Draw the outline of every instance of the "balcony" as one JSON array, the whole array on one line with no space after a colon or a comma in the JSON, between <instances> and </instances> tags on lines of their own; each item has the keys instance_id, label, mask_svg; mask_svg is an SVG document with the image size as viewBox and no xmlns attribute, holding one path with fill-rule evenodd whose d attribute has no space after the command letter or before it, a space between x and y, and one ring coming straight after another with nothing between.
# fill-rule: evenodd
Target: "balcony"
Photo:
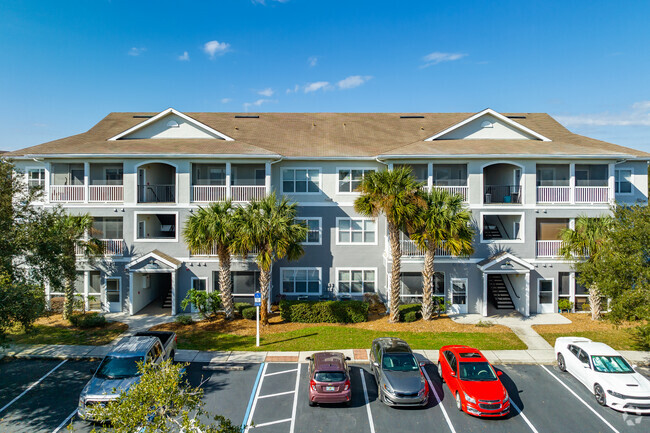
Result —
<instances>
[{"instance_id":1,"label":"balcony","mask_svg":"<svg viewBox=\"0 0 650 433\"><path fill-rule=\"evenodd\" d=\"M169 185L142 185L138 187L138 203L171 203L175 202L175 185L171 184Z\"/></svg>"},{"instance_id":2,"label":"balcony","mask_svg":"<svg viewBox=\"0 0 650 433\"><path fill-rule=\"evenodd\" d=\"M125 249L125 243L123 239L100 239L100 240L104 246L104 256L123 256ZM84 256L84 251L82 247L78 245L75 245L75 254L78 256Z\"/></svg>"},{"instance_id":3,"label":"balcony","mask_svg":"<svg viewBox=\"0 0 650 433\"><path fill-rule=\"evenodd\" d=\"M50 193L49 200L52 202L85 202L85 185L51 185L50 188Z\"/></svg>"},{"instance_id":4,"label":"balcony","mask_svg":"<svg viewBox=\"0 0 650 433\"><path fill-rule=\"evenodd\" d=\"M267 190L266 179L266 168L264 164L238 164L225 163L221 164L192 164L192 202L209 202L229 200L236 202L247 202L264 198Z\"/></svg>"},{"instance_id":5,"label":"balcony","mask_svg":"<svg viewBox=\"0 0 650 433\"><path fill-rule=\"evenodd\" d=\"M415 243L415 242L409 239L404 239L400 241L400 246L403 257L416 258L423 258L425 254L425 251L419 248ZM435 257L447 257L452 256L447 249L443 247L440 247L435 250ZM390 254L390 247L387 241L387 246Z\"/></svg>"},{"instance_id":6,"label":"balcony","mask_svg":"<svg viewBox=\"0 0 650 433\"><path fill-rule=\"evenodd\" d=\"M559 251L561 247L562 241L558 240L537 240L536 243L536 257L560 257Z\"/></svg>"},{"instance_id":7,"label":"balcony","mask_svg":"<svg viewBox=\"0 0 650 433\"><path fill-rule=\"evenodd\" d=\"M497 163L488 166L483 169L483 183L484 187L483 196L483 200L484 204L522 204L522 192L521 185L522 171L520 167L512 164L502 163Z\"/></svg>"},{"instance_id":8,"label":"balcony","mask_svg":"<svg viewBox=\"0 0 650 433\"><path fill-rule=\"evenodd\" d=\"M576 164L573 169L571 164L537 164L537 203L608 203L613 197L608 184L609 174L607 164Z\"/></svg>"},{"instance_id":9,"label":"balcony","mask_svg":"<svg viewBox=\"0 0 650 433\"><path fill-rule=\"evenodd\" d=\"M89 202L123 202L123 185L89 185Z\"/></svg>"},{"instance_id":10,"label":"balcony","mask_svg":"<svg viewBox=\"0 0 650 433\"><path fill-rule=\"evenodd\" d=\"M444 190L451 194L458 194L462 196L464 202L468 202L468 186L451 186L433 185L433 189L434 188L441 190Z\"/></svg>"},{"instance_id":11,"label":"balcony","mask_svg":"<svg viewBox=\"0 0 650 433\"><path fill-rule=\"evenodd\" d=\"M138 203L176 203L176 168L171 165L163 163L152 163L138 166Z\"/></svg>"},{"instance_id":12,"label":"balcony","mask_svg":"<svg viewBox=\"0 0 650 433\"><path fill-rule=\"evenodd\" d=\"M53 163L51 167L49 199L52 202L123 202L123 169L121 163Z\"/></svg>"},{"instance_id":13,"label":"balcony","mask_svg":"<svg viewBox=\"0 0 650 433\"><path fill-rule=\"evenodd\" d=\"M217 257L218 255L217 249L214 245L211 249L203 251L194 252L194 253L190 251L190 256L195 257ZM248 253L248 259L253 258L258 254L259 250L260 249L254 248ZM242 256L236 255L234 256L239 258Z\"/></svg>"},{"instance_id":14,"label":"balcony","mask_svg":"<svg viewBox=\"0 0 650 433\"><path fill-rule=\"evenodd\" d=\"M521 204L521 187L518 185L484 185L484 204Z\"/></svg>"}]
</instances>

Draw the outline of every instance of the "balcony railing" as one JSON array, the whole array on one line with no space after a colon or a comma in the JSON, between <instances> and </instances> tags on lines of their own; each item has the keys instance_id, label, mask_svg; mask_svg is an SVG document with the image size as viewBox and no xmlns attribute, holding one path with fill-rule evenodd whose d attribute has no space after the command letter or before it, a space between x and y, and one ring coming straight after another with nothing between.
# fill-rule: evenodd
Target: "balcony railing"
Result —
<instances>
[{"instance_id":1,"label":"balcony railing","mask_svg":"<svg viewBox=\"0 0 650 433\"><path fill-rule=\"evenodd\" d=\"M265 197L266 186L248 186L250 185L242 186L238 185L236 186L231 186L231 197L233 201L238 202L247 202L253 200L259 200Z\"/></svg>"},{"instance_id":2,"label":"balcony railing","mask_svg":"<svg viewBox=\"0 0 650 433\"><path fill-rule=\"evenodd\" d=\"M536 253L537 257L558 257L560 256L559 252L562 242L561 240L537 240L536 243L537 252Z\"/></svg>"},{"instance_id":3,"label":"balcony railing","mask_svg":"<svg viewBox=\"0 0 650 433\"><path fill-rule=\"evenodd\" d=\"M123 256L125 248L125 243L123 239L100 239L104 246L104 256ZM80 256L84 255L84 249L79 245L75 245L75 251L76 255Z\"/></svg>"},{"instance_id":4,"label":"balcony railing","mask_svg":"<svg viewBox=\"0 0 650 433\"><path fill-rule=\"evenodd\" d=\"M123 185L89 185L89 202L123 202Z\"/></svg>"},{"instance_id":5,"label":"balcony railing","mask_svg":"<svg viewBox=\"0 0 650 433\"><path fill-rule=\"evenodd\" d=\"M521 187L518 185L486 185L484 188L484 203L488 204L493 203L508 203L521 204Z\"/></svg>"},{"instance_id":6,"label":"balcony railing","mask_svg":"<svg viewBox=\"0 0 650 433\"><path fill-rule=\"evenodd\" d=\"M85 195L84 193L85 189L85 185L51 185L50 188L50 201L55 202L83 202L85 199Z\"/></svg>"},{"instance_id":7,"label":"balcony railing","mask_svg":"<svg viewBox=\"0 0 650 433\"><path fill-rule=\"evenodd\" d=\"M175 202L175 185L140 185L138 188L138 203L171 203Z\"/></svg>"},{"instance_id":8,"label":"balcony railing","mask_svg":"<svg viewBox=\"0 0 650 433\"><path fill-rule=\"evenodd\" d=\"M206 256L218 256L217 250L216 246L214 246L209 250L195 252L191 252L190 250L190 255L195 257ZM248 253L248 259L254 258L258 253L260 249L254 248ZM235 257L241 257L241 255L235 255Z\"/></svg>"},{"instance_id":9,"label":"balcony railing","mask_svg":"<svg viewBox=\"0 0 650 433\"><path fill-rule=\"evenodd\" d=\"M537 186L537 203L566 203L570 202L571 190L570 186Z\"/></svg>"},{"instance_id":10,"label":"balcony railing","mask_svg":"<svg viewBox=\"0 0 650 433\"><path fill-rule=\"evenodd\" d=\"M209 202L222 201L226 200L227 194L227 186L201 185L192 186L192 200L195 202Z\"/></svg>"},{"instance_id":11,"label":"balcony railing","mask_svg":"<svg viewBox=\"0 0 650 433\"><path fill-rule=\"evenodd\" d=\"M414 241L406 239L408 240L401 240L400 243L401 250L404 257L424 257L425 251L418 248ZM436 257L443 256L450 256L450 253L444 247L440 247L436 249L435 254ZM390 247L388 243L387 243L389 250L390 252Z\"/></svg>"},{"instance_id":12,"label":"balcony railing","mask_svg":"<svg viewBox=\"0 0 650 433\"><path fill-rule=\"evenodd\" d=\"M576 203L607 203L609 199L609 188L606 186L580 186L575 188L575 199Z\"/></svg>"},{"instance_id":13,"label":"balcony railing","mask_svg":"<svg viewBox=\"0 0 650 433\"><path fill-rule=\"evenodd\" d=\"M467 202L468 200L468 186L445 186L433 185L433 189L434 188L441 190L445 190L450 193L453 194L459 194L463 197L463 201Z\"/></svg>"}]
</instances>

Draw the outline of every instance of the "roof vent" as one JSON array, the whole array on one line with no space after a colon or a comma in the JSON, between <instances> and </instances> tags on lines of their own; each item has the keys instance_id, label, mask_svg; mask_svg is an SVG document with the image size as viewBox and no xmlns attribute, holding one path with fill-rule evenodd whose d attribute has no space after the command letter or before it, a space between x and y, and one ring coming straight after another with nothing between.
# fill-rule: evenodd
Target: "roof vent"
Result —
<instances>
[{"instance_id":1,"label":"roof vent","mask_svg":"<svg viewBox=\"0 0 650 433\"><path fill-rule=\"evenodd\" d=\"M493 123L488 120L481 122L481 128L493 128Z\"/></svg>"},{"instance_id":2,"label":"roof vent","mask_svg":"<svg viewBox=\"0 0 650 433\"><path fill-rule=\"evenodd\" d=\"M167 127L176 128L180 127L179 126L178 122L175 121L175 120L171 120L167 122Z\"/></svg>"},{"instance_id":3,"label":"roof vent","mask_svg":"<svg viewBox=\"0 0 650 433\"><path fill-rule=\"evenodd\" d=\"M424 116L418 115L403 115L405 116L400 116L401 119L411 119L424 118Z\"/></svg>"},{"instance_id":4,"label":"roof vent","mask_svg":"<svg viewBox=\"0 0 650 433\"><path fill-rule=\"evenodd\" d=\"M235 115L234 118L259 118L259 115Z\"/></svg>"},{"instance_id":5,"label":"roof vent","mask_svg":"<svg viewBox=\"0 0 650 433\"><path fill-rule=\"evenodd\" d=\"M507 118L512 119L525 119L526 117L527 116L514 115L512 116L506 116Z\"/></svg>"},{"instance_id":6,"label":"roof vent","mask_svg":"<svg viewBox=\"0 0 650 433\"><path fill-rule=\"evenodd\" d=\"M136 118L151 118L154 116L150 115L134 115L131 117Z\"/></svg>"}]
</instances>

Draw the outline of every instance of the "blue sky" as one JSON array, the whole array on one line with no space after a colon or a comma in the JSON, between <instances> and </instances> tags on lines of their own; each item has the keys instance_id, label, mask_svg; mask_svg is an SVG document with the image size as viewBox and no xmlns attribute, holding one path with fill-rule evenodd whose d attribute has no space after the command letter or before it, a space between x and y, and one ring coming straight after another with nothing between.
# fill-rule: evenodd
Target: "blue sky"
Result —
<instances>
[{"instance_id":1,"label":"blue sky","mask_svg":"<svg viewBox=\"0 0 650 433\"><path fill-rule=\"evenodd\" d=\"M461 1L216 0L200 2L113 0L18 1L3 0L0 10L0 44L3 61L0 70L0 115L5 125L0 144L0 150L17 149L85 131L111 111L160 111L171 106L181 111L388 112L476 112L488 107L503 112L549 112L576 133L650 151L650 2L572 1Z\"/></svg>"}]
</instances>

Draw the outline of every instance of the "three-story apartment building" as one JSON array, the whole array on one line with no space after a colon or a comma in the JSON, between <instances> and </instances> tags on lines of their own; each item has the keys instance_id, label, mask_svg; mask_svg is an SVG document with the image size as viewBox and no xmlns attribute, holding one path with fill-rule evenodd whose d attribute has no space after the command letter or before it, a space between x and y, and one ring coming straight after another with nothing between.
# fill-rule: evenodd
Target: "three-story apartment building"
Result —
<instances>
[{"instance_id":1,"label":"three-story apartment building","mask_svg":"<svg viewBox=\"0 0 650 433\"><path fill-rule=\"evenodd\" d=\"M451 312L489 314L501 309L515 309L523 314L556 312L558 298L569 298L579 308L587 301L587 290L577 283L571 264L558 257L559 231L581 215L596 217L610 212L614 204L648 204L647 171L650 154L574 134L545 113L501 114L489 109L476 113L258 113L182 113L170 108L160 113L112 113L84 133L9 153L31 185L41 185L45 191L42 207L62 206L72 213L91 213L96 234L106 245L106 255L91 268L80 256L80 270L75 292L93 309L134 314L150 305L180 314L180 304L189 289L218 290L218 262L214 250L191 254L181 235L186 218L207 202L229 199L240 205L275 191L298 202L300 217L309 227L302 258L294 262L279 261L273 269L271 299L353 297L372 292L386 298L392 260L386 239L386 220L362 217L354 211L355 188L368 172L404 165L412 166L414 175L429 188L441 188L464 195L476 228L475 253L469 258L452 257L442 248L435 259L435 293L451 301ZM422 252L406 237L402 238L402 300L411 302L421 297ZM252 257L233 259L233 284L236 300L251 300L258 287L256 264ZM48 298L62 295L48 290Z\"/></svg>"}]
</instances>

